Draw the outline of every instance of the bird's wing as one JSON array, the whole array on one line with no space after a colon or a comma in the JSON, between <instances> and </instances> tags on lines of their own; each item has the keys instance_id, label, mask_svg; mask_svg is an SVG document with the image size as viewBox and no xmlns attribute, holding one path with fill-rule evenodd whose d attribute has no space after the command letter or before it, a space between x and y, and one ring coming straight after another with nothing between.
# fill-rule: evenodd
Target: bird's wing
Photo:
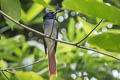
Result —
<instances>
[{"instance_id":1,"label":"bird's wing","mask_svg":"<svg viewBox=\"0 0 120 80\"><path fill-rule=\"evenodd\" d=\"M57 41L55 41L55 46L54 49L56 53L57 44ZM57 27L56 26L57 32L56 40L57 38L58 40L58 27ZM58 26L58 23L57 25Z\"/></svg>"},{"instance_id":2,"label":"bird's wing","mask_svg":"<svg viewBox=\"0 0 120 80\"><path fill-rule=\"evenodd\" d=\"M45 42L45 37L43 37L43 45L44 43L45 54L48 54L47 51L48 53L47 49L46 40ZM44 22L43 25L42 30L44 34Z\"/></svg>"}]
</instances>

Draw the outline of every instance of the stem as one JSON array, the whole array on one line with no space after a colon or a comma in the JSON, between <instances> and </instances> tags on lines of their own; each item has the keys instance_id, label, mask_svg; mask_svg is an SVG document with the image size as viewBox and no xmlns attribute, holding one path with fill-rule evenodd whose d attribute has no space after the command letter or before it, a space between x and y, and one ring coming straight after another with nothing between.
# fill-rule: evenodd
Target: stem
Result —
<instances>
[{"instance_id":1,"label":"stem","mask_svg":"<svg viewBox=\"0 0 120 80\"><path fill-rule=\"evenodd\" d=\"M77 44L81 43L82 42L87 39L92 32L102 23L104 19L101 19L99 23L86 35L83 39L76 43Z\"/></svg>"}]
</instances>

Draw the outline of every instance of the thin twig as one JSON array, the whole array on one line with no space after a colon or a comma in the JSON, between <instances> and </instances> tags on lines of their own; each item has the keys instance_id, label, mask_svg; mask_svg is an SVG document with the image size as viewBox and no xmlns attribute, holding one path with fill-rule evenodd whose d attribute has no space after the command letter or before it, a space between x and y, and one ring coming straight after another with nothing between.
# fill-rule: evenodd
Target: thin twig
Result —
<instances>
[{"instance_id":1,"label":"thin twig","mask_svg":"<svg viewBox=\"0 0 120 80\"><path fill-rule=\"evenodd\" d=\"M1 71L1 73L5 76L7 80L10 80L6 74L5 75L4 71ZM0 68L1 70L1 66Z\"/></svg>"},{"instance_id":2,"label":"thin twig","mask_svg":"<svg viewBox=\"0 0 120 80\"><path fill-rule=\"evenodd\" d=\"M13 22L19 25L24 28L29 30L40 35L53 40L63 43L75 46L79 48L86 49L84 50L89 50L102 54L115 59L120 61L120 58L113 56L109 54L104 53L97 50L84 47L79 45L75 43L64 41L56 39L52 38L54 37L49 37L49 35L44 34L38 31L28 27L20 23L12 18L2 11L0 9L0 13L7 18Z\"/></svg>"},{"instance_id":3,"label":"thin twig","mask_svg":"<svg viewBox=\"0 0 120 80\"><path fill-rule=\"evenodd\" d=\"M120 58L114 56L103 52L99 51L95 49L87 48L83 46L78 46L80 45L76 46L82 49L90 50L101 54L104 55L108 56L109 57L113 58L119 61L120 61Z\"/></svg>"},{"instance_id":4,"label":"thin twig","mask_svg":"<svg viewBox=\"0 0 120 80\"><path fill-rule=\"evenodd\" d=\"M44 60L44 58L42 58L30 64L18 67L14 68L9 68L6 70L16 70L24 68L38 63Z\"/></svg>"},{"instance_id":5,"label":"thin twig","mask_svg":"<svg viewBox=\"0 0 120 80\"><path fill-rule=\"evenodd\" d=\"M0 69L0 71L4 71L12 74L15 73L13 71L4 69Z\"/></svg>"},{"instance_id":6,"label":"thin twig","mask_svg":"<svg viewBox=\"0 0 120 80\"><path fill-rule=\"evenodd\" d=\"M14 68L9 68L3 70L16 70L24 68L38 63L44 60L44 58L42 58L30 64L18 67Z\"/></svg>"},{"instance_id":7,"label":"thin twig","mask_svg":"<svg viewBox=\"0 0 120 80\"><path fill-rule=\"evenodd\" d=\"M44 60L44 58L42 58L30 64L18 67L13 68L1 69L0 67L0 71L5 71L9 73L14 73L13 70L16 70L24 68L38 63Z\"/></svg>"},{"instance_id":8,"label":"thin twig","mask_svg":"<svg viewBox=\"0 0 120 80\"><path fill-rule=\"evenodd\" d=\"M86 40L93 31L102 23L104 19L101 19L99 23L86 35L83 39L76 43L76 44L80 44L82 41Z\"/></svg>"},{"instance_id":9,"label":"thin twig","mask_svg":"<svg viewBox=\"0 0 120 80\"><path fill-rule=\"evenodd\" d=\"M5 76L7 80L10 80L4 72L5 71L1 71L4 76Z\"/></svg>"}]
</instances>

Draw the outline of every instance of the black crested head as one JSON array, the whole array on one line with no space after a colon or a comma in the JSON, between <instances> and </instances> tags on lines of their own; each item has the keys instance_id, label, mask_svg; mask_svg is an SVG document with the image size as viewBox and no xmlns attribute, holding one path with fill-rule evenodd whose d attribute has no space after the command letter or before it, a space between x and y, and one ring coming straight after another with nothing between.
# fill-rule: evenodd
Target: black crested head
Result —
<instances>
[{"instance_id":1,"label":"black crested head","mask_svg":"<svg viewBox=\"0 0 120 80\"><path fill-rule=\"evenodd\" d=\"M47 19L52 19L56 18L56 13L54 12L47 12L43 18L44 20Z\"/></svg>"}]
</instances>

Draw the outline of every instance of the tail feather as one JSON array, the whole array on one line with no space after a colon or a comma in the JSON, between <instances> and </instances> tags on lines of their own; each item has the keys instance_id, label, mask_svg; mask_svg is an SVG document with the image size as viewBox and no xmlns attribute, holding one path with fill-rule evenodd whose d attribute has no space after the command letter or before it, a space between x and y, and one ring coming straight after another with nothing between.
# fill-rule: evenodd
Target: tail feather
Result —
<instances>
[{"instance_id":1,"label":"tail feather","mask_svg":"<svg viewBox=\"0 0 120 80\"><path fill-rule=\"evenodd\" d=\"M57 74L56 61L55 50L54 50L52 51L50 52L52 53L48 53L48 59L49 71L50 76L53 75L55 75L57 78Z\"/></svg>"}]
</instances>

